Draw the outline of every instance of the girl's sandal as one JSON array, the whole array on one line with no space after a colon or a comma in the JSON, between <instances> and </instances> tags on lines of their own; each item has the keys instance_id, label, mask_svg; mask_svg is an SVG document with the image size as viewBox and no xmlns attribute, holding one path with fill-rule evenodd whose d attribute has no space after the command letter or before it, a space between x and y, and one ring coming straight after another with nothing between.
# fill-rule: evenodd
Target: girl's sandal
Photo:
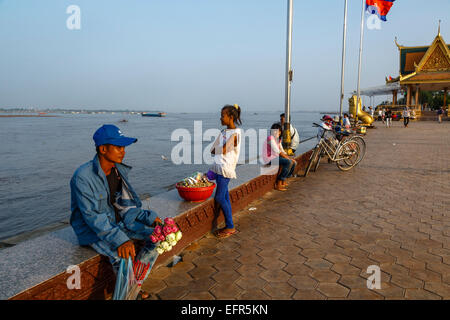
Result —
<instances>
[{"instance_id":1,"label":"girl's sandal","mask_svg":"<svg viewBox=\"0 0 450 320\"><path fill-rule=\"evenodd\" d=\"M218 230L215 234L217 238L226 238L236 233L236 230L230 231L226 231L222 229L220 230Z\"/></svg>"}]
</instances>

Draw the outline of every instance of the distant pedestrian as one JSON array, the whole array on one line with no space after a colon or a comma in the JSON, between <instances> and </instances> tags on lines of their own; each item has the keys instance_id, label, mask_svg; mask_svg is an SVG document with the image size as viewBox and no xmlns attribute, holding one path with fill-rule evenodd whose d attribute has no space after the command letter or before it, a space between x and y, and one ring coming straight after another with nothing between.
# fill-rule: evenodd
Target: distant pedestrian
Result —
<instances>
[{"instance_id":1,"label":"distant pedestrian","mask_svg":"<svg viewBox=\"0 0 450 320\"><path fill-rule=\"evenodd\" d=\"M382 121L382 113L383 115L382 110L380 107L378 110L378 116L377 120L380 121Z\"/></svg>"},{"instance_id":2,"label":"distant pedestrian","mask_svg":"<svg viewBox=\"0 0 450 320\"><path fill-rule=\"evenodd\" d=\"M404 127L406 128L408 126L410 118L410 111L408 107L405 107L403 110L402 114L404 121Z\"/></svg>"},{"instance_id":3,"label":"distant pedestrian","mask_svg":"<svg viewBox=\"0 0 450 320\"><path fill-rule=\"evenodd\" d=\"M392 112L388 107L385 112L385 119L386 127L389 128L392 124Z\"/></svg>"},{"instance_id":4,"label":"distant pedestrian","mask_svg":"<svg viewBox=\"0 0 450 320\"><path fill-rule=\"evenodd\" d=\"M374 110L372 106L369 106L369 113L372 118L374 117Z\"/></svg>"},{"instance_id":5,"label":"distant pedestrian","mask_svg":"<svg viewBox=\"0 0 450 320\"><path fill-rule=\"evenodd\" d=\"M343 126L345 130L350 131L351 129L351 125L349 117L347 113L344 114L343 122Z\"/></svg>"},{"instance_id":6,"label":"distant pedestrian","mask_svg":"<svg viewBox=\"0 0 450 320\"><path fill-rule=\"evenodd\" d=\"M438 122L441 123L442 123L442 119L444 112L443 108L441 106L437 112L438 118Z\"/></svg>"},{"instance_id":7,"label":"distant pedestrian","mask_svg":"<svg viewBox=\"0 0 450 320\"><path fill-rule=\"evenodd\" d=\"M226 226L215 233L216 237L221 238L225 238L233 235L236 231L233 223L231 203L228 189L228 185L231 178L236 178L236 173L235 169L239 158L241 139L241 129L236 127L242 123L240 118L241 109L237 104L233 105L225 105L221 111L221 124L226 127L217 138L212 147L211 152L214 156L214 163L212 170L216 175L217 187L214 200L222 208L225 219Z\"/></svg>"},{"instance_id":8,"label":"distant pedestrian","mask_svg":"<svg viewBox=\"0 0 450 320\"><path fill-rule=\"evenodd\" d=\"M385 112L386 112L385 108L382 108L382 121L384 125L385 123Z\"/></svg>"}]
</instances>

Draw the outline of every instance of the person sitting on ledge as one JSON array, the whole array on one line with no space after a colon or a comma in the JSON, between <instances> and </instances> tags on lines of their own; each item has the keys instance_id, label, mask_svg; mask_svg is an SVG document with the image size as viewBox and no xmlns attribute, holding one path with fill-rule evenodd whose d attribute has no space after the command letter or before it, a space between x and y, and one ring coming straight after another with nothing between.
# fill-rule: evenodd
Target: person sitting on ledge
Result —
<instances>
[{"instance_id":1,"label":"person sitting on ledge","mask_svg":"<svg viewBox=\"0 0 450 320\"><path fill-rule=\"evenodd\" d=\"M75 172L70 182L71 194L71 213L70 223L78 239L80 245L89 245L100 254L108 257L116 276L118 271L121 258L135 257L143 263L150 263L147 277L157 257L156 246L149 240L154 228L161 220L154 211L142 209L142 204L138 196L128 181L128 172L132 168L122 163L125 153L125 147L137 141L137 139L124 136L117 126L111 125L104 125L95 132L93 137L97 153L92 160L80 166ZM145 240L145 245L136 257L135 246L132 239ZM148 298L148 294L141 290L142 299Z\"/></svg>"},{"instance_id":2,"label":"person sitting on ledge","mask_svg":"<svg viewBox=\"0 0 450 320\"><path fill-rule=\"evenodd\" d=\"M292 176L294 172L297 163L286 154L282 146L282 143L280 138L282 133L282 128L280 123L274 123L271 127L271 134L268 136L265 148L263 150L262 158L266 164L273 165L272 161L277 161L281 169L278 174L275 189L281 191L286 191L287 184L286 179Z\"/></svg>"}]
</instances>

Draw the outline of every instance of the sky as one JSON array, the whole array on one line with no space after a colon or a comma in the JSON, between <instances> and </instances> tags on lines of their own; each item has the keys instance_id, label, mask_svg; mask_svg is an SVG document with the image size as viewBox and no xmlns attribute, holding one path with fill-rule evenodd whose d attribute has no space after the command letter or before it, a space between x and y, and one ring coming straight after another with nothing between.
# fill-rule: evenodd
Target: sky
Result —
<instances>
[{"instance_id":1,"label":"sky","mask_svg":"<svg viewBox=\"0 0 450 320\"><path fill-rule=\"evenodd\" d=\"M0 0L0 107L100 109L158 110L169 112L216 112L225 104L238 103L245 112L284 110L286 46L287 0L38 0ZM339 110L344 0L328 0L316 1L294 0L293 44L292 63L293 73L291 111L306 111ZM397 0L379 31L365 27L361 81L361 88L384 85L386 76L398 76L399 55L393 39L406 46L430 45L438 32L438 20L442 20L441 33L445 41L450 42L450 22L445 19L450 11L450 0ZM345 84L346 100L357 85L359 46L362 0L349 0ZM71 15L65 11L71 4L80 7L80 30L70 30L66 24Z\"/></svg>"}]
</instances>

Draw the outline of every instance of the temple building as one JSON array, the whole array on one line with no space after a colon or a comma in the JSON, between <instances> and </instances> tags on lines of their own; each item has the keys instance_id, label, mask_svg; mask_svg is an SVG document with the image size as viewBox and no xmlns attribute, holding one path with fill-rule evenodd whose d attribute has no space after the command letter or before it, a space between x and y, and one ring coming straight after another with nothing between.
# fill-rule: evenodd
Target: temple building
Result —
<instances>
[{"instance_id":1,"label":"temple building","mask_svg":"<svg viewBox=\"0 0 450 320\"><path fill-rule=\"evenodd\" d=\"M397 43L397 38L395 41L399 51L399 76L395 78L386 78L386 86L365 89L361 91L361 95L365 95L370 97L392 93L392 106L385 106L396 110L401 110L405 105L397 105L397 94L401 92L406 94L406 105L413 110L419 118L422 113L423 107L419 102L419 95L420 91L444 91L444 100L443 107L449 109L449 117L450 115L450 108L448 108L447 93L450 87L450 45L446 43L441 35L439 27L438 34L430 46L406 47Z\"/></svg>"}]
</instances>

